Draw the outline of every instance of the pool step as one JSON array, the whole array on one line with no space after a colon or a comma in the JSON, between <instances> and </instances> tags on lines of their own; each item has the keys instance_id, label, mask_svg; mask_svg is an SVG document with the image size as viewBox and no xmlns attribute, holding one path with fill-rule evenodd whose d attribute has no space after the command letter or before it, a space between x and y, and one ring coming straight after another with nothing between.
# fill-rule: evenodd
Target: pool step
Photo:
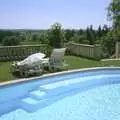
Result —
<instances>
[{"instance_id":1,"label":"pool step","mask_svg":"<svg viewBox=\"0 0 120 120\"><path fill-rule=\"evenodd\" d=\"M89 86L93 86L100 85L97 83L105 84L105 82L99 78L101 78L101 76L97 76L95 80L94 80L92 76L91 79L92 80L87 81L87 82L77 78L78 79L75 79L63 81L58 82L45 85L40 86L38 89L39 90L34 91L30 93L29 94L30 97L37 100L46 99L60 94L64 92L68 92L68 91L80 88L83 89L83 87L86 87L87 89L87 85L89 88ZM111 82L109 79L110 78L105 78L109 80L106 80L106 83Z\"/></svg>"},{"instance_id":2,"label":"pool step","mask_svg":"<svg viewBox=\"0 0 120 120\"><path fill-rule=\"evenodd\" d=\"M22 108L28 112L34 112L39 109L44 107L48 105L47 104L46 100L37 100L30 97L28 97L24 98L21 102L21 108Z\"/></svg>"},{"instance_id":3,"label":"pool step","mask_svg":"<svg viewBox=\"0 0 120 120\"><path fill-rule=\"evenodd\" d=\"M54 101L59 101L61 99L65 97L65 95L64 94L60 94L62 95L54 96L52 97L47 99L46 97L46 99L38 100L34 99L30 97L27 97L21 100L21 108L28 112L34 112L45 107L47 107L47 106L52 104L56 102Z\"/></svg>"},{"instance_id":4,"label":"pool step","mask_svg":"<svg viewBox=\"0 0 120 120\"><path fill-rule=\"evenodd\" d=\"M52 104L66 97L67 97L66 94L66 92L63 93L58 95L43 99L39 100L34 99L30 97L27 97L21 100L21 108L28 112L34 112L45 107L47 107L47 106Z\"/></svg>"},{"instance_id":5,"label":"pool step","mask_svg":"<svg viewBox=\"0 0 120 120\"><path fill-rule=\"evenodd\" d=\"M26 98L21 101L21 107L27 111L30 112L34 112L37 108L38 106L37 105L39 101L36 100L29 97Z\"/></svg>"},{"instance_id":6,"label":"pool step","mask_svg":"<svg viewBox=\"0 0 120 120\"><path fill-rule=\"evenodd\" d=\"M63 95L70 92L70 90L73 90L79 88L79 89L83 89L84 86L86 86L84 82L83 84L79 85L80 84L76 84L70 87L71 86L67 87L62 87L55 89L49 90L49 92L43 92L43 91L41 92L40 90L34 91L29 94L29 97L25 98L21 101L21 107L28 112L34 112L38 110L39 109L41 109L55 102L56 101L60 100L62 98L66 97L66 95ZM81 87L81 88L78 87L82 86Z\"/></svg>"},{"instance_id":7,"label":"pool step","mask_svg":"<svg viewBox=\"0 0 120 120\"><path fill-rule=\"evenodd\" d=\"M38 90L37 90L35 91L34 91L30 93L29 94L29 95L31 98L39 100L44 98L47 94L46 92Z\"/></svg>"},{"instance_id":8,"label":"pool step","mask_svg":"<svg viewBox=\"0 0 120 120\"><path fill-rule=\"evenodd\" d=\"M104 84L109 84L107 83L111 84L119 82L118 76L115 76L113 80L112 77L110 77L106 76L106 81L102 80L101 77L103 76L98 76L97 78L96 76L92 79L90 79L85 81L78 79L73 79L69 81L65 81L54 83L49 84L41 86L40 86L39 90L34 91L30 93L29 92L29 96L21 100L21 107L27 111L29 112L33 112L44 107L48 106L50 104L54 103L56 101L60 100L62 98L66 97L66 93L70 93L70 89L71 91L71 92L78 89L79 91L79 92L84 90L87 89L91 88ZM40 89L40 88L44 89L44 91Z\"/></svg>"},{"instance_id":9,"label":"pool step","mask_svg":"<svg viewBox=\"0 0 120 120\"><path fill-rule=\"evenodd\" d=\"M48 84L40 86L40 89L44 89L49 95L49 93L51 94L55 94L56 92L59 93L61 91L65 91L69 89L70 86L71 90L73 87L73 89L77 86L78 88L78 85L85 83L89 83L87 84L94 83L98 84L101 83L115 83L119 81L118 79L120 76L120 75L116 74L114 76L112 75L108 75L110 76L106 75L92 76L89 77L75 78L62 81L60 81L53 83ZM108 80L105 81L101 80L104 79L103 78Z\"/></svg>"}]
</instances>

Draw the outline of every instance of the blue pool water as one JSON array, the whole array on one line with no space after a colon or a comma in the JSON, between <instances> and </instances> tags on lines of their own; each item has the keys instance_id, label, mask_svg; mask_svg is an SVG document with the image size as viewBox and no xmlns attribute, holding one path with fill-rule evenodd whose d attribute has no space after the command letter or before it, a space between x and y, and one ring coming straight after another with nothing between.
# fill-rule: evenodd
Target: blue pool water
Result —
<instances>
[{"instance_id":1,"label":"blue pool water","mask_svg":"<svg viewBox=\"0 0 120 120\"><path fill-rule=\"evenodd\" d=\"M0 87L0 120L56 120L109 120L111 119L116 120L120 120L120 69L116 68L106 68L108 69L103 69L83 71L57 75L50 77L41 78L41 80L33 80L28 82L12 85Z\"/></svg>"}]
</instances>

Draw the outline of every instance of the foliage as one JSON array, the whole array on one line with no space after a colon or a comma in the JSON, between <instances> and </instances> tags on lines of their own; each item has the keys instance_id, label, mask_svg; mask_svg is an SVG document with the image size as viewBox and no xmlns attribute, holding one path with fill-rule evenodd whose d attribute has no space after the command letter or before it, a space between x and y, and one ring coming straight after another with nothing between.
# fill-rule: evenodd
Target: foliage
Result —
<instances>
[{"instance_id":1,"label":"foliage","mask_svg":"<svg viewBox=\"0 0 120 120\"><path fill-rule=\"evenodd\" d=\"M2 42L3 45L6 46L13 46L21 44L20 43L20 39L19 41L18 37L14 36L8 36L4 38Z\"/></svg>"},{"instance_id":2,"label":"foliage","mask_svg":"<svg viewBox=\"0 0 120 120\"><path fill-rule=\"evenodd\" d=\"M51 47L58 48L62 47L64 43L64 38L65 40L64 36L64 32L62 28L62 25L60 23L56 23L52 25L48 35L49 44Z\"/></svg>"},{"instance_id":3,"label":"foliage","mask_svg":"<svg viewBox=\"0 0 120 120\"><path fill-rule=\"evenodd\" d=\"M72 30L68 29L66 30L65 31L65 40L66 42L70 41L70 40L75 34L75 30Z\"/></svg>"},{"instance_id":4,"label":"foliage","mask_svg":"<svg viewBox=\"0 0 120 120\"><path fill-rule=\"evenodd\" d=\"M109 4L108 11L108 16L109 20L112 20L113 22L114 28L116 29L120 29L120 0L111 0L113 1Z\"/></svg>"},{"instance_id":5,"label":"foliage","mask_svg":"<svg viewBox=\"0 0 120 120\"><path fill-rule=\"evenodd\" d=\"M37 34L33 34L31 37L32 42L33 41L37 41L38 39L38 35Z\"/></svg>"},{"instance_id":6,"label":"foliage","mask_svg":"<svg viewBox=\"0 0 120 120\"><path fill-rule=\"evenodd\" d=\"M17 32L13 32L9 30L0 30L0 42L3 42L1 41L5 38L3 37L10 36L15 36L13 35L17 36L20 34Z\"/></svg>"},{"instance_id":7,"label":"foliage","mask_svg":"<svg viewBox=\"0 0 120 120\"><path fill-rule=\"evenodd\" d=\"M70 42L71 41L82 44L83 43L85 43L86 37L87 36L81 35L82 36L75 34L74 36L70 38Z\"/></svg>"},{"instance_id":8,"label":"foliage","mask_svg":"<svg viewBox=\"0 0 120 120\"><path fill-rule=\"evenodd\" d=\"M19 37L20 41L22 41L22 42L26 40L26 39L25 35L22 34L16 37Z\"/></svg>"},{"instance_id":9,"label":"foliage","mask_svg":"<svg viewBox=\"0 0 120 120\"><path fill-rule=\"evenodd\" d=\"M76 42L82 44L92 44L101 43L101 40L100 42L101 37L105 36L110 30L107 26L108 25L100 26L99 26L97 30L93 29L93 28L92 24L91 26L86 28L87 29L65 29L65 30L63 29L61 24L60 23L56 23L51 26L51 29L47 30L37 30L39 31L33 30L26 30L14 32L15 36L19 38L21 42L29 43L36 42L37 45L38 41L40 44L48 44L52 47L58 47L58 48L62 46L63 46L63 44L71 41ZM7 34L3 37L9 36L9 34ZM17 34L18 33L20 34Z\"/></svg>"},{"instance_id":10,"label":"foliage","mask_svg":"<svg viewBox=\"0 0 120 120\"><path fill-rule=\"evenodd\" d=\"M39 37L38 37L41 44L48 44L49 42L48 37L48 33L46 32L41 32L40 34L39 32Z\"/></svg>"},{"instance_id":11,"label":"foliage","mask_svg":"<svg viewBox=\"0 0 120 120\"><path fill-rule=\"evenodd\" d=\"M104 35L101 39L101 42L104 52L109 56L113 55L115 51L115 45L116 41L114 31L111 31L107 33L105 37Z\"/></svg>"},{"instance_id":12,"label":"foliage","mask_svg":"<svg viewBox=\"0 0 120 120\"><path fill-rule=\"evenodd\" d=\"M6 37L7 36L14 34L13 33L11 30L12 33L4 36L5 38L2 43L4 44L2 45L15 45L19 44L19 41L23 42L20 44L48 44L50 47L59 48L63 46L63 44L65 44L72 41L73 42L79 43L82 44L101 44L102 42L103 47L106 47L106 45L109 49L109 46L107 46L107 42L111 42L108 40L105 39L107 39L106 35L110 30L107 25L97 27L99 28L95 30L91 24L91 26L86 28L87 29L65 29L65 30L63 29L61 24L60 23L56 23L51 26L51 29L47 30L40 30L36 31L34 30L30 30L16 31L20 34L16 34L16 32L14 32L15 36L18 37L15 39L18 41L14 42L10 42L15 40L10 40L12 41L7 40L10 38ZM116 32L116 36L115 39L119 40L120 32L117 31L113 33L115 34ZM104 45L103 43L103 39L101 42L101 38L106 40L105 41ZM18 39L20 40L17 40Z\"/></svg>"},{"instance_id":13,"label":"foliage","mask_svg":"<svg viewBox=\"0 0 120 120\"><path fill-rule=\"evenodd\" d=\"M120 33L120 0L111 0L113 1L109 4L108 11L108 17L110 21L111 19L113 23L113 27L114 33L117 39L117 41L120 41L120 37L119 39Z\"/></svg>"},{"instance_id":14,"label":"foliage","mask_svg":"<svg viewBox=\"0 0 120 120\"><path fill-rule=\"evenodd\" d=\"M108 19L112 21L113 23L112 29L110 30L106 27L108 26L104 26L104 31L108 32L107 36L106 33L104 34L102 38L103 38L102 43L104 50L109 54L107 55L111 55L114 54L115 50L115 43L118 41L120 41L120 0L112 0L108 7Z\"/></svg>"},{"instance_id":15,"label":"foliage","mask_svg":"<svg viewBox=\"0 0 120 120\"><path fill-rule=\"evenodd\" d=\"M96 39L100 39L102 36L102 29L100 24L97 31L97 36L98 38Z\"/></svg>"},{"instance_id":16,"label":"foliage","mask_svg":"<svg viewBox=\"0 0 120 120\"><path fill-rule=\"evenodd\" d=\"M94 29L93 31L93 26L91 24L90 28L88 27L86 31L86 36L88 41L89 39L89 43L92 45L95 43L96 39L96 35Z\"/></svg>"}]
</instances>

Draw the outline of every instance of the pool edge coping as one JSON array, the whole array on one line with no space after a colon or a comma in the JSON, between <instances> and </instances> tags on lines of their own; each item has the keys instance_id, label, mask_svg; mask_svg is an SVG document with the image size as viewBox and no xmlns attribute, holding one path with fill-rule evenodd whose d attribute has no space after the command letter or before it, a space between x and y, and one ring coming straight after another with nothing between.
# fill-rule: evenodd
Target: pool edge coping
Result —
<instances>
[{"instance_id":1,"label":"pool edge coping","mask_svg":"<svg viewBox=\"0 0 120 120\"><path fill-rule=\"evenodd\" d=\"M40 79L53 76L63 74L64 73L65 74L75 72L79 72L88 71L95 70L108 69L120 69L120 67L95 67L91 68L87 68L77 69L65 71L59 72L54 73L44 74L40 76L28 78L18 79L13 80L0 83L0 87L8 85L20 83L25 82L31 81L36 79Z\"/></svg>"}]
</instances>

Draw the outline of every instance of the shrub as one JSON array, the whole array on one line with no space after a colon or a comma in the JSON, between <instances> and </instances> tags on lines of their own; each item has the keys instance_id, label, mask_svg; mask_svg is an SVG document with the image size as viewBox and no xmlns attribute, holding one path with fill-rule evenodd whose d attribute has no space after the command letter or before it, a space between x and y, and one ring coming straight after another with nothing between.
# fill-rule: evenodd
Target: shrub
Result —
<instances>
[{"instance_id":1,"label":"shrub","mask_svg":"<svg viewBox=\"0 0 120 120\"><path fill-rule=\"evenodd\" d=\"M7 36L3 39L2 44L2 45L7 46L13 46L21 44L20 43L20 41L18 37L14 36Z\"/></svg>"}]
</instances>

